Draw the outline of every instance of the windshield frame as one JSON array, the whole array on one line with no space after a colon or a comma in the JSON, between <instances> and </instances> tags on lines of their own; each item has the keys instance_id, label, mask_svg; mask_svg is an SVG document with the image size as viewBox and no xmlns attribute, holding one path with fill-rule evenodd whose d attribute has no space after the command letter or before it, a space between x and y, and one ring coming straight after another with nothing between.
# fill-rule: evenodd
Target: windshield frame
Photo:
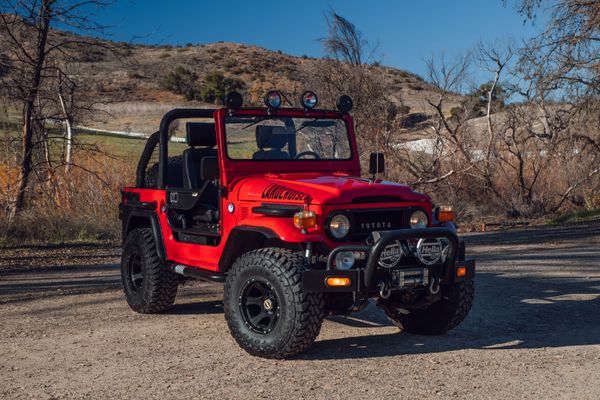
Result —
<instances>
[{"instance_id":1,"label":"windshield frame","mask_svg":"<svg viewBox=\"0 0 600 400\"><path fill-rule=\"evenodd\" d=\"M361 176L361 171L360 160L359 160L353 120L351 114L334 111L322 110L282 109L276 111L263 108L246 108L238 110L230 110L223 108L215 111L214 116L216 127L219 158L219 162L221 169L221 184L229 191L237 181L245 177L268 174L315 174L319 175L340 174L351 176ZM342 118L346 123L347 132L350 144L351 156L350 160L333 160L335 161L301 159L293 160L235 160L228 157L225 150L225 131L224 121L226 116L266 116L272 114L276 114L281 116L314 118L318 116L330 118Z\"/></svg>"},{"instance_id":2,"label":"windshield frame","mask_svg":"<svg viewBox=\"0 0 600 400\"><path fill-rule=\"evenodd\" d=\"M270 163L275 162L283 163L292 162L308 162L312 163L325 162L330 163L347 162L353 160L356 155L353 133L349 128L347 119L341 113L323 112L305 112L301 110L280 110L276 112L265 112L264 108L259 110L263 113L257 113L235 112L225 115L222 121L223 150L222 153L230 162L245 162L259 163L266 162ZM325 158L317 159L313 158L263 159L241 158L233 158L229 153L229 147L227 143L227 124L226 119L233 117L259 117L266 117L257 124L270 119L285 118L304 119L308 121L323 119L342 121L344 127L349 154L346 158ZM295 129L303 129L301 126ZM299 155L303 151L298 151ZM301 111L301 115L297 112Z\"/></svg>"}]
</instances>

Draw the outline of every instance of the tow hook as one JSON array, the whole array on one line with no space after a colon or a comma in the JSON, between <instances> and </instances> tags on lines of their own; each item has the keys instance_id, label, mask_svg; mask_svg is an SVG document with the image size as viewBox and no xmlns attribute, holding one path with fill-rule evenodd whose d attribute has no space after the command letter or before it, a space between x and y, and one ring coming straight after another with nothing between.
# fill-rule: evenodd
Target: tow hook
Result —
<instances>
[{"instance_id":1,"label":"tow hook","mask_svg":"<svg viewBox=\"0 0 600 400\"><path fill-rule=\"evenodd\" d=\"M435 294L439 293L440 289L439 281L434 277L433 277L429 285L429 289L428 287L430 293L435 295Z\"/></svg>"},{"instance_id":2,"label":"tow hook","mask_svg":"<svg viewBox=\"0 0 600 400\"><path fill-rule=\"evenodd\" d=\"M381 298L386 299L390 298L391 292L390 286L388 282L381 282L379 285L380 289L379 293Z\"/></svg>"}]
</instances>

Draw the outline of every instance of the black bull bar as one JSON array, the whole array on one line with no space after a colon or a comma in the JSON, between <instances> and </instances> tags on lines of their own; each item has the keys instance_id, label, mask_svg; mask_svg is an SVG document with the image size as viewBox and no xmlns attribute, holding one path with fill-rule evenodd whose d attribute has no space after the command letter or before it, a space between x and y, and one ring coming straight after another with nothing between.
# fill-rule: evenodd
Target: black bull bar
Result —
<instances>
[{"instance_id":1,"label":"black bull bar","mask_svg":"<svg viewBox=\"0 0 600 400\"><path fill-rule=\"evenodd\" d=\"M376 289L375 275L379 268L379 261L382 253L387 246L397 241L412 239L445 238L449 243L449 248L444 263L441 284L447 284L467 278L472 278L475 271L475 260L457 260L459 245L459 238L451 228L440 228L404 229L373 232L375 242L372 246L366 245L345 245L337 247L329 253L325 270L313 269L304 272L304 287L306 291L329 292L342 292L363 291L368 292ZM365 267L345 270L338 270L334 268L333 263L338 254L345 251L356 252L365 252L367 259ZM326 280L332 277L348 277L352 283L344 287L336 287L328 286ZM458 267L466 267L466 275L457 278L455 272ZM401 268L427 268L432 267L423 264L413 265L401 266Z\"/></svg>"}]
</instances>

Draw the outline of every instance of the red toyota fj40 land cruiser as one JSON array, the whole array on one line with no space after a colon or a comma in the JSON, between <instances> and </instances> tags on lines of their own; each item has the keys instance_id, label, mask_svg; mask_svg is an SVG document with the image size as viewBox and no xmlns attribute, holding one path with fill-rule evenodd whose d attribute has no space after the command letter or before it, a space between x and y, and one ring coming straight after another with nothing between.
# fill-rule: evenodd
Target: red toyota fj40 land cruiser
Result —
<instances>
[{"instance_id":1,"label":"red toyota fj40 land cruiser","mask_svg":"<svg viewBox=\"0 0 600 400\"><path fill-rule=\"evenodd\" d=\"M272 358L290 357L309 348L317 336L325 315L360 311L374 298L394 324L408 332L420 334L442 334L462 323L473 304L475 261L466 259L464 244L457 236L452 207L434 207L430 198L403 185L377 179L375 175L383 171L383 154L371 153L370 178L362 178L351 115L352 99L341 95L336 110L316 110L317 96L309 91L300 96L301 108L284 108L282 94L271 90L265 97L265 108L242 108L243 98L236 92L229 94L222 109L173 109L162 118L159 131L149 138L137 167L136 186L125 188L120 208L123 230L122 281L127 302L138 313L164 312L174 303L178 285L188 278L224 282L224 311L232 335L241 347L253 355ZM169 125L177 119L196 119L186 123L188 149L172 157L169 153Z\"/></svg>"}]
</instances>

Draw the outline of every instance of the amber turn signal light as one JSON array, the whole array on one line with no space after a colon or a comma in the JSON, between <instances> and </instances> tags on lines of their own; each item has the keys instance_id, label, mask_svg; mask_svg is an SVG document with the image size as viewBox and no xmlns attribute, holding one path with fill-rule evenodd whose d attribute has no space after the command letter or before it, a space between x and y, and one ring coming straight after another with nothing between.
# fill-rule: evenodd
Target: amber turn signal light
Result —
<instances>
[{"instance_id":1,"label":"amber turn signal light","mask_svg":"<svg viewBox=\"0 0 600 400\"><path fill-rule=\"evenodd\" d=\"M467 268L463 266L456 268L456 276L460 278L462 278L466 276L467 272Z\"/></svg>"},{"instance_id":2,"label":"amber turn signal light","mask_svg":"<svg viewBox=\"0 0 600 400\"><path fill-rule=\"evenodd\" d=\"M350 286L351 282L351 279L347 277L327 277L326 282L325 282L327 286L334 287L346 287Z\"/></svg>"},{"instance_id":3,"label":"amber turn signal light","mask_svg":"<svg viewBox=\"0 0 600 400\"><path fill-rule=\"evenodd\" d=\"M447 222L454 221L455 213L454 214L454 209L452 206L444 205L445 206L441 206L438 208L437 217L438 221L443 222Z\"/></svg>"},{"instance_id":4,"label":"amber turn signal light","mask_svg":"<svg viewBox=\"0 0 600 400\"><path fill-rule=\"evenodd\" d=\"M314 228L317 224L317 219L316 215L314 211L302 211L294 214L294 225L299 229L305 229Z\"/></svg>"}]
</instances>

